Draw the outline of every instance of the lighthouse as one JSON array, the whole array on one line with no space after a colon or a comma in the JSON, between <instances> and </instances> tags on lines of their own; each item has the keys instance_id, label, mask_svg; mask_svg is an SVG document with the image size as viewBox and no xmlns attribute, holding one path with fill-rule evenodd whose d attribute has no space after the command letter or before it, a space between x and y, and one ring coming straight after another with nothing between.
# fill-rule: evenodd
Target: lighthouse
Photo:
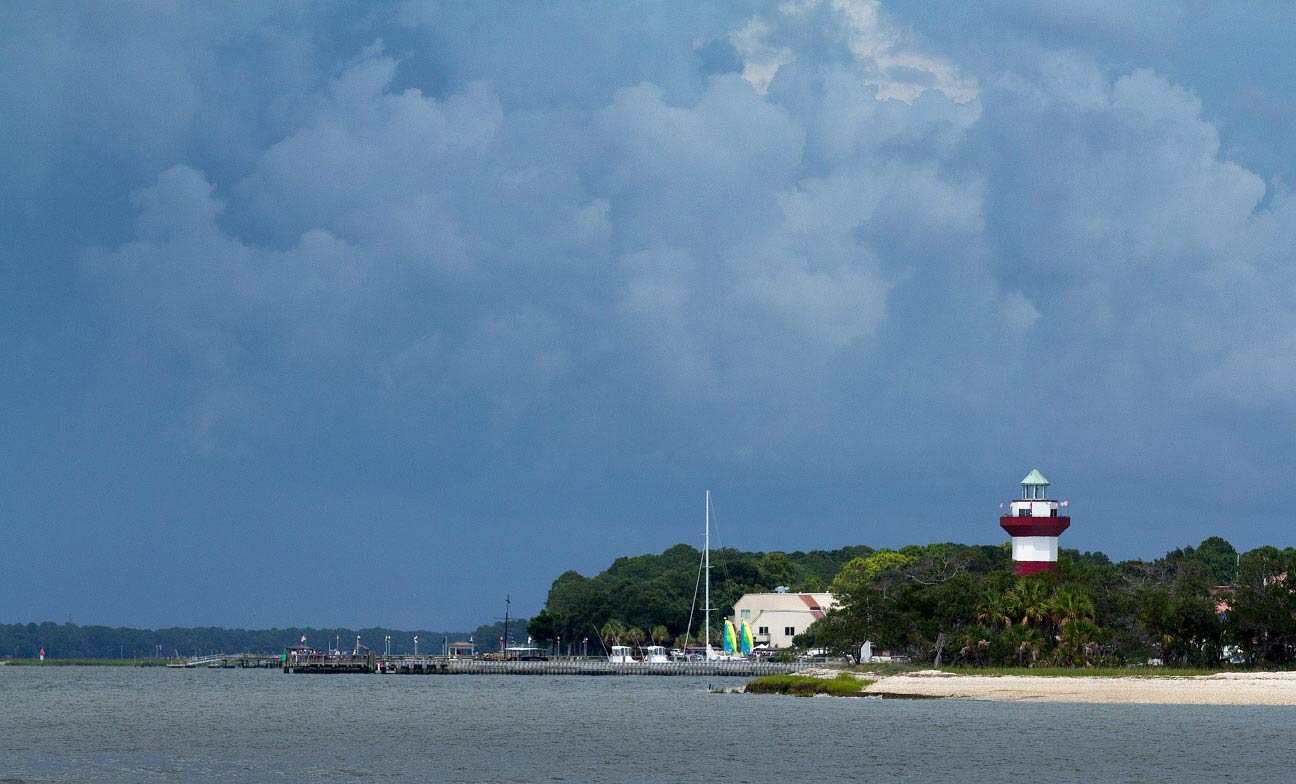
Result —
<instances>
[{"instance_id":1,"label":"lighthouse","mask_svg":"<svg viewBox=\"0 0 1296 784\"><path fill-rule=\"evenodd\" d=\"M1012 555L1015 573L1024 576L1043 571L1053 571L1056 567L1058 551L1057 539L1070 525L1070 516L1059 516L1059 508L1067 505L1066 501L1061 502L1047 498L1049 482L1037 469L1033 469L1022 481L1022 499L1010 502L1008 514L1000 518L1000 525L1012 538Z\"/></svg>"}]
</instances>

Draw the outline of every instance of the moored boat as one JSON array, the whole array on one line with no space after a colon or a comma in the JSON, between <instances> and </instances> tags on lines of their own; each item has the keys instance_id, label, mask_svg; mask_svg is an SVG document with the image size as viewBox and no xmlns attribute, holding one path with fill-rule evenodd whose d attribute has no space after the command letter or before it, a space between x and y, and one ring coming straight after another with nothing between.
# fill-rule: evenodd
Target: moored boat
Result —
<instances>
[{"instance_id":1,"label":"moored boat","mask_svg":"<svg viewBox=\"0 0 1296 784\"><path fill-rule=\"evenodd\" d=\"M643 663L650 664L669 663L671 660L667 653L667 649L663 646L657 645L652 645L643 648Z\"/></svg>"}]
</instances>

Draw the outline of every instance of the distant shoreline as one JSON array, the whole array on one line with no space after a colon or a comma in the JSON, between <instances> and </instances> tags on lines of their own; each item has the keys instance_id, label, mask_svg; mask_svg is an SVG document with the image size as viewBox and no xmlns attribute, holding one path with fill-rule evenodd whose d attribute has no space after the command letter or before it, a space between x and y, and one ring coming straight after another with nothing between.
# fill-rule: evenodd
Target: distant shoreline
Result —
<instances>
[{"instance_id":1,"label":"distant shoreline","mask_svg":"<svg viewBox=\"0 0 1296 784\"><path fill-rule=\"evenodd\" d=\"M12 658L0 660L0 666L31 667L66 667L70 666L121 667L133 666L148 667L164 667L172 660L153 658L47 658L43 660L35 658Z\"/></svg>"},{"instance_id":2,"label":"distant shoreline","mask_svg":"<svg viewBox=\"0 0 1296 784\"><path fill-rule=\"evenodd\" d=\"M861 695L888 698L1128 704L1237 705L1296 705L1296 672L1257 672L1183 676L1075 676L961 675L932 670L885 676L858 673L859 678L878 678L862 690Z\"/></svg>"}]
</instances>

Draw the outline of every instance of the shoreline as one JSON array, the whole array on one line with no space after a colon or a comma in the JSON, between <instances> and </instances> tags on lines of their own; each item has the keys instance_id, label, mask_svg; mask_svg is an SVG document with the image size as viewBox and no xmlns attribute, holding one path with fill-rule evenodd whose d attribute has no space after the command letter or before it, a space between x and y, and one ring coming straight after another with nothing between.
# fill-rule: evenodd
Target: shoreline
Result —
<instances>
[{"instance_id":1,"label":"shoreline","mask_svg":"<svg viewBox=\"0 0 1296 784\"><path fill-rule=\"evenodd\" d=\"M982 700L1012 702L1054 702L1130 704L1235 705L1296 705L1296 672L1222 673L1192 676L1071 676L963 675L930 670L883 677L859 672L858 677L877 678L860 692L861 696L906 699Z\"/></svg>"}]
</instances>

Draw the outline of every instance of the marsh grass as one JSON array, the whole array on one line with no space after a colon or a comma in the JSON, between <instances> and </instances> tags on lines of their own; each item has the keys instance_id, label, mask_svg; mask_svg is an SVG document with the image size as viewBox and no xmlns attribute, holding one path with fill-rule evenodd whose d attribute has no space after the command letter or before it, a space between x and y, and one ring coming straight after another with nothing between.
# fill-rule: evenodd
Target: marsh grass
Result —
<instances>
[{"instance_id":1,"label":"marsh grass","mask_svg":"<svg viewBox=\"0 0 1296 784\"><path fill-rule=\"evenodd\" d=\"M809 676L792 674L767 676L755 679L744 688L747 693L768 694L787 694L797 696L810 696L818 694L825 694L835 696L857 696L875 680L861 679L846 673L842 673L833 678L820 678Z\"/></svg>"}]
</instances>

